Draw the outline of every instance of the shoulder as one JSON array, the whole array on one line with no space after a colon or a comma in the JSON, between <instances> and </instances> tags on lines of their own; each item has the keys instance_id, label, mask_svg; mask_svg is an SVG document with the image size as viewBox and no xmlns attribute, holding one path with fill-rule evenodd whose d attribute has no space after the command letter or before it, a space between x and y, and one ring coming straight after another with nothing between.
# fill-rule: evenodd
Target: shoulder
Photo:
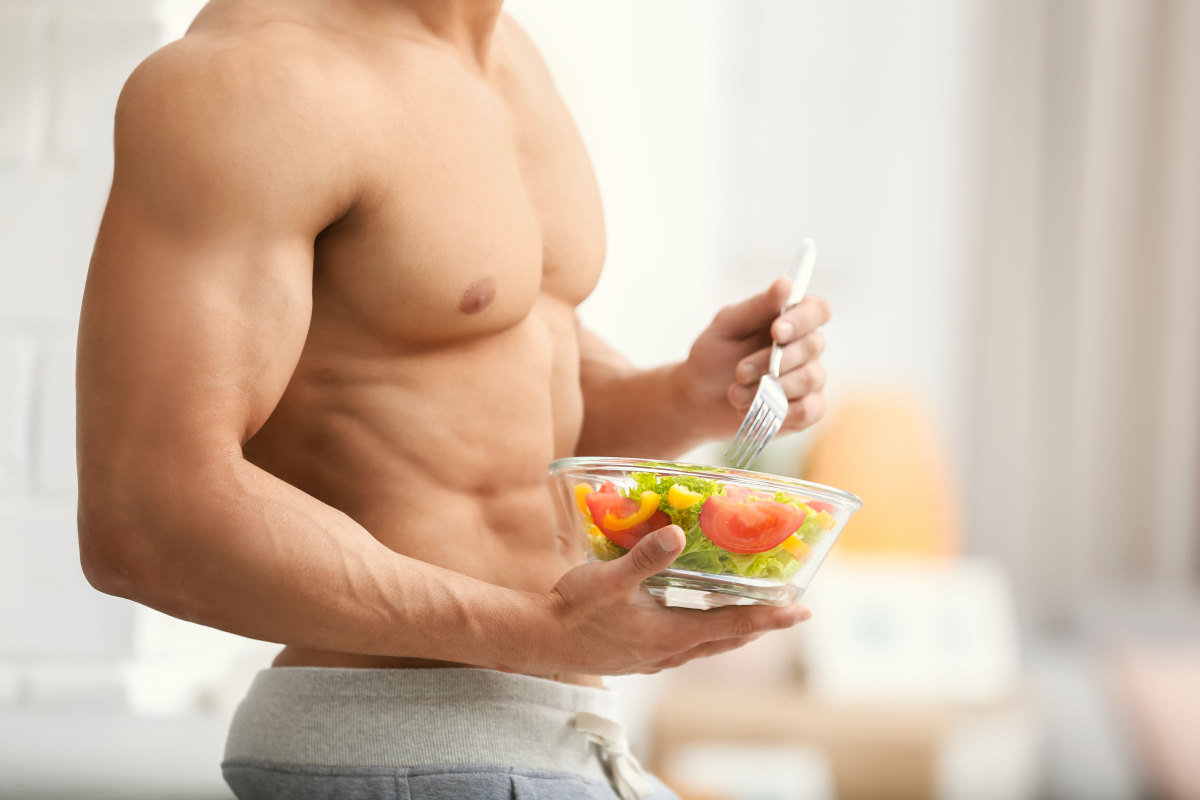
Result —
<instances>
[{"instance_id":1,"label":"shoulder","mask_svg":"<svg viewBox=\"0 0 1200 800\"><path fill-rule=\"evenodd\" d=\"M168 190L220 187L220 201L238 193L301 191L337 174L346 175L349 142L345 117L351 110L339 85L350 79L354 64L318 33L290 23L271 23L248 30L195 33L152 54L130 76L117 103L115 131L117 178L164 184Z\"/></svg>"},{"instance_id":2,"label":"shoulder","mask_svg":"<svg viewBox=\"0 0 1200 800\"><path fill-rule=\"evenodd\" d=\"M157 51L138 66L125 85L117 106L118 125L124 121L148 121L158 123L244 123L251 119L316 124L328 116L318 111L336 112L338 73L351 68L330 44L317 35L294 24L273 23L247 31L192 34Z\"/></svg>"}]
</instances>

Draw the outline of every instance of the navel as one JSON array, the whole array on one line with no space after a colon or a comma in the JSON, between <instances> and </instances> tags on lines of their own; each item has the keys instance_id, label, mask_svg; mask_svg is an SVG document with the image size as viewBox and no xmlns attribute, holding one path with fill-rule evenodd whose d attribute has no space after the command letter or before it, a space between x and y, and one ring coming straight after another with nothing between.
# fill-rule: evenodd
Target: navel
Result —
<instances>
[{"instance_id":1,"label":"navel","mask_svg":"<svg viewBox=\"0 0 1200 800\"><path fill-rule=\"evenodd\" d=\"M460 311L469 315L477 314L486 308L493 300L495 296L495 281L489 277L474 282L464 291L459 304Z\"/></svg>"}]
</instances>

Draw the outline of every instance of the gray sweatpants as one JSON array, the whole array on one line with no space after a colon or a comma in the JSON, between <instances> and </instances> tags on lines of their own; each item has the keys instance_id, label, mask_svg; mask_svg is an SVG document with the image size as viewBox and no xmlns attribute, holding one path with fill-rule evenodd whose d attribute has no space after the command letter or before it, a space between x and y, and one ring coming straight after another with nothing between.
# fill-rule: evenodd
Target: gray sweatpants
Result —
<instances>
[{"instance_id":1,"label":"gray sweatpants","mask_svg":"<svg viewBox=\"0 0 1200 800\"><path fill-rule=\"evenodd\" d=\"M632 800L639 795L629 785L641 783L646 800L679 800L653 776L643 776L617 731L611 692L525 676L480 669L340 669L292 667L260 671L234 717L222 766L226 780L240 800Z\"/></svg>"}]
</instances>

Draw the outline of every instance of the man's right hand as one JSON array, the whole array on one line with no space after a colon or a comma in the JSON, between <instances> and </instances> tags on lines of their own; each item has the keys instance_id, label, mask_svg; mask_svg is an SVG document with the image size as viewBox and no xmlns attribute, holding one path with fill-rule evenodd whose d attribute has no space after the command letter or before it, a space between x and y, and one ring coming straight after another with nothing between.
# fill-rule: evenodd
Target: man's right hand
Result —
<instances>
[{"instance_id":1,"label":"man's right hand","mask_svg":"<svg viewBox=\"0 0 1200 800\"><path fill-rule=\"evenodd\" d=\"M641 585L643 580L669 567L686 544L682 529L673 525L646 536L625 555L610 562L585 563L567 572L544 598L549 607L552 630L545 633L547 639L529 650L532 657L546 662L522 665L525 671L536 673L568 670L590 674L654 673L697 658L723 653L748 643L768 631L788 628L811 617L810 609L799 603L785 607L763 606L733 606L706 611L664 607Z\"/></svg>"}]
</instances>

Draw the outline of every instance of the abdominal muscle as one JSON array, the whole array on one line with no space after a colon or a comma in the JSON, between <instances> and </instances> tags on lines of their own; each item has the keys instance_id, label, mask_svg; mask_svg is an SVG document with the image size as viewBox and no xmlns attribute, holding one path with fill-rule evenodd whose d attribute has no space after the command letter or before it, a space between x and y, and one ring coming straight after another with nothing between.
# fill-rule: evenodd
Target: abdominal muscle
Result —
<instances>
[{"instance_id":1,"label":"abdominal muscle","mask_svg":"<svg viewBox=\"0 0 1200 800\"><path fill-rule=\"evenodd\" d=\"M546 468L550 460L572 454L583 416L578 377L578 351L573 310L568 304L541 299L526 318L509 329L468 342L417 353L366 356L323 346L322 342L343 337L321 335L317 319L292 381L271 418L244 447L247 459L353 518L380 541L397 552L498 585L524 591L547 592L567 570L583 561L579 532L562 530ZM387 657L320 651L287 646L273 665L378 668L471 666L404 656ZM591 676L555 675L558 680L595 686L600 682Z\"/></svg>"}]
</instances>

